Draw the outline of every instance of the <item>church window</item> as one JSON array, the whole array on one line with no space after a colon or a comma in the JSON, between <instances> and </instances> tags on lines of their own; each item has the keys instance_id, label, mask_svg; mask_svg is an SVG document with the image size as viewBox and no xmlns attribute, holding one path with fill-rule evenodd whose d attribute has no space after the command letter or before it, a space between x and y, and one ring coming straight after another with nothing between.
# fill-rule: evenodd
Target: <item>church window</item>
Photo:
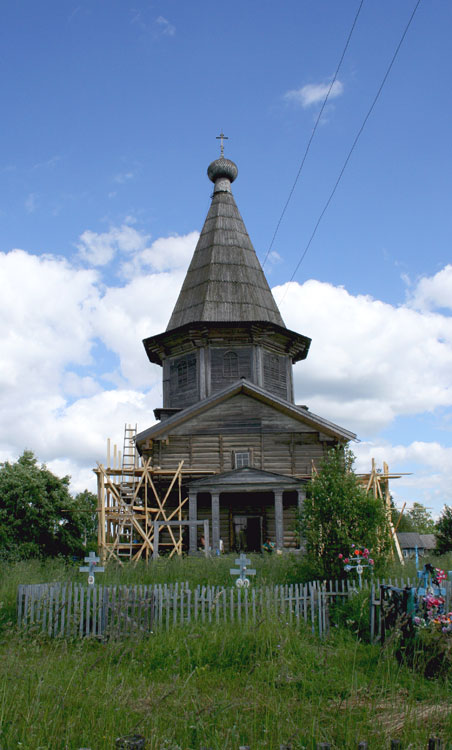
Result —
<instances>
[{"instance_id":1,"label":"church window","mask_svg":"<svg viewBox=\"0 0 452 750\"><path fill-rule=\"evenodd\" d=\"M234 351L229 351L224 354L223 359L223 375L228 378L237 377L238 379L239 373L238 356Z\"/></svg>"},{"instance_id":2,"label":"church window","mask_svg":"<svg viewBox=\"0 0 452 750\"><path fill-rule=\"evenodd\" d=\"M280 376L280 363L278 355L270 355L269 360L269 375L273 380L278 381Z\"/></svg>"},{"instance_id":3,"label":"church window","mask_svg":"<svg viewBox=\"0 0 452 750\"><path fill-rule=\"evenodd\" d=\"M251 464L250 455L250 451L236 451L234 455L234 464L236 469L242 468L246 466L250 466Z\"/></svg>"},{"instance_id":4,"label":"church window","mask_svg":"<svg viewBox=\"0 0 452 750\"><path fill-rule=\"evenodd\" d=\"M187 364L185 361L180 361L177 366L177 371L178 387L180 388L186 386L188 381Z\"/></svg>"}]
</instances>

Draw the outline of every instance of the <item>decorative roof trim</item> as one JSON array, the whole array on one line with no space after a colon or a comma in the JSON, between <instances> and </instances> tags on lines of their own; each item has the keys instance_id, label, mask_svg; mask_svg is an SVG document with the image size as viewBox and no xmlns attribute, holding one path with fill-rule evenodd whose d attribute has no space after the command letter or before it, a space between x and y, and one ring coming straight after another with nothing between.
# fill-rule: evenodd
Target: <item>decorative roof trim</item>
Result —
<instances>
[{"instance_id":1,"label":"decorative roof trim","mask_svg":"<svg viewBox=\"0 0 452 750\"><path fill-rule=\"evenodd\" d=\"M191 489L200 490L214 488L218 488L219 491L236 491L239 487L241 491L259 491L277 489L296 489L307 483L308 479L295 479L291 476L270 472L249 466L190 481L186 486Z\"/></svg>"},{"instance_id":2,"label":"decorative roof trim","mask_svg":"<svg viewBox=\"0 0 452 750\"><path fill-rule=\"evenodd\" d=\"M148 358L154 364L162 365L164 356L170 353L171 347L171 341L181 337L191 339L208 338L210 330L230 329L236 332L244 329L249 331L251 336L261 339L269 332L275 333L287 340L286 352L291 356L293 364L306 358L308 354L311 342L310 338L272 322L256 321L251 321L240 322L228 321L191 323L187 323L179 327L145 338L143 342Z\"/></svg>"}]
</instances>

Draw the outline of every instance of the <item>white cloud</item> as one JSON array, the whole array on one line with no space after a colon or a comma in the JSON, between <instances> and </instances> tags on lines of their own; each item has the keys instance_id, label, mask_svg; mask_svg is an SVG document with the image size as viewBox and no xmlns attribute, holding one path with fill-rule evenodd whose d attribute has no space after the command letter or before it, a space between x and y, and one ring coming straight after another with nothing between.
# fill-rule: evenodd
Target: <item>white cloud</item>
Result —
<instances>
[{"instance_id":1,"label":"white cloud","mask_svg":"<svg viewBox=\"0 0 452 750\"><path fill-rule=\"evenodd\" d=\"M153 408L161 405L161 370L147 361L141 339L165 330L199 233L151 240L128 222L101 234L86 231L79 240L83 251L76 264L55 256L35 256L20 250L0 254L0 342L2 354L0 361L0 460L17 457L26 447L34 450L40 460L76 477L74 489L83 490L95 460L104 461L106 440L110 436L120 446L125 422L136 424L143 430L153 422ZM296 402L307 404L313 411L354 431L368 442L356 445L356 451L368 470L370 456L387 460L392 468L416 472L416 481L408 476L394 484L395 493L409 493L412 500L434 503L437 509L450 498L452 449L438 439L414 434L407 445L383 442L378 433L402 415L416 415L452 407L452 316L423 308L446 306L450 266L411 287L410 302L397 308L366 296L353 296L342 288L311 280L304 284L290 283L274 290L277 302L284 295L281 311L289 327L313 338L309 358L295 367ZM79 268L80 257L99 262L109 257L124 268L122 279L115 285L107 284L97 270ZM99 350L107 353L104 366L96 358ZM107 374L116 387L104 387Z\"/></svg>"},{"instance_id":2,"label":"white cloud","mask_svg":"<svg viewBox=\"0 0 452 750\"><path fill-rule=\"evenodd\" d=\"M345 289L311 280L302 285L291 283L274 291L277 302L284 295L281 311L288 326L309 336L313 339L308 359L295 367L295 382L298 402L309 404L312 410L361 434L370 435L388 426L397 416L419 414L452 405L452 318L436 313L423 313L405 306L395 307L367 296L352 296Z\"/></svg>"},{"instance_id":3,"label":"white cloud","mask_svg":"<svg viewBox=\"0 0 452 750\"><path fill-rule=\"evenodd\" d=\"M368 472L371 465L371 459L375 458L377 467L382 469L384 460L388 465L390 473L400 473L400 478L390 480L390 492L399 508L404 501L410 507L413 502L420 502L430 509L434 517L439 517L444 504L452 505L452 447L443 445L438 442L414 441L407 445L399 444L393 445L386 441L373 441L361 443L352 448L357 457L356 470L363 473Z\"/></svg>"},{"instance_id":4,"label":"white cloud","mask_svg":"<svg viewBox=\"0 0 452 750\"><path fill-rule=\"evenodd\" d=\"M133 227L124 223L121 227L113 227L107 232L101 233L97 233L90 230L83 232L79 239L77 246L81 258L96 266L102 266L107 264L115 258L117 254L126 253L136 253L142 251L145 247L149 239L148 235L142 234Z\"/></svg>"},{"instance_id":5,"label":"white cloud","mask_svg":"<svg viewBox=\"0 0 452 750\"><path fill-rule=\"evenodd\" d=\"M323 101L329 92L328 100L339 97L343 93L344 87L342 82L336 80L331 86L330 82L314 84L307 84L299 89L287 91L283 97L288 101L301 105L304 109Z\"/></svg>"},{"instance_id":6,"label":"white cloud","mask_svg":"<svg viewBox=\"0 0 452 750\"><path fill-rule=\"evenodd\" d=\"M408 304L416 309L421 310L445 309L452 310L452 265L446 265L443 269L438 272L432 277L423 277L417 283L413 291L408 294Z\"/></svg>"},{"instance_id":7,"label":"white cloud","mask_svg":"<svg viewBox=\"0 0 452 750\"><path fill-rule=\"evenodd\" d=\"M128 217L128 221L119 227L111 227L108 232L98 233L88 230L82 233L77 244L80 258L95 266L104 266L119 258L119 268L121 275L128 279L152 271L169 271L180 268L186 268L193 253L199 234L195 231L183 236L176 235L164 238L159 238L150 244L150 236L141 232L131 225L135 221L132 217Z\"/></svg>"},{"instance_id":8,"label":"white cloud","mask_svg":"<svg viewBox=\"0 0 452 750\"><path fill-rule=\"evenodd\" d=\"M184 273L163 273L134 278L124 287L110 287L105 293L93 316L93 324L96 334L108 348L116 352L119 356L121 377L136 387L146 387L160 381L161 374L159 369L149 365L142 343L142 339L152 334L165 330L183 280Z\"/></svg>"},{"instance_id":9,"label":"white cloud","mask_svg":"<svg viewBox=\"0 0 452 750\"><path fill-rule=\"evenodd\" d=\"M160 15L154 22L160 27L160 30L163 35L174 36L176 31L175 26L170 23L167 19Z\"/></svg>"},{"instance_id":10,"label":"white cloud","mask_svg":"<svg viewBox=\"0 0 452 750\"><path fill-rule=\"evenodd\" d=\"M117 286L105 286L97 271L77 268L64 259L50 256L35 256L20 250L0 254L0 314L2 321L0 340L2 355L0 362L0 409L3 415L0 430L0 460L15 459L26 447L33 450L42 462L71 462L71 474L80 473L85 483L86 467L104 459L106 439L109 435L121 444L124 422L138 423L142 429L154 422L153 409L161 404L161 370L147 361L142 338L165 329L183 279L184 269L143 275ZM164 238L146 248L147 238L129 226L112 229L101 241L105 247L111 242L114 251L131 258L147 249L143 264L180 265L187 262L197 236ZM105 391L105 374L93 356L98 350L98 343L119 360L118 371L110 375L120 386ZM87 244L96 249L95 238L88 236ZM157 248L165 255L165 262L158 259ZM83 489L81 480L75 489Z\"/></svg>"},{"instance_id":11,"label":"white cloud","mask_svg":"<svg viewBox=\"0 0 452 750\"><path fill-rule=\"evenodd\" d=\"M198 232L194 231L190 233L182 236L176 235L164 238L158 238L148 247L143 248L140 252L136 252L130 259L126 260L121 263L121 271L124 277L130 279L138 275L155 271L161 272L181 269L186 269L194 251L199 236Z\"/></svg>"}]
</instances>

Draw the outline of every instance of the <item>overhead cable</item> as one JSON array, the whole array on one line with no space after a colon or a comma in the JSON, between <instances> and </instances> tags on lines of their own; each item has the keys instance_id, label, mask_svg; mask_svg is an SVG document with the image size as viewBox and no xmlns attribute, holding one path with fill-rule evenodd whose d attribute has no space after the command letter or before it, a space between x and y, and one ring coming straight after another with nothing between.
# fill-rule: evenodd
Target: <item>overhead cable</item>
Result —
<instances>
[{"instance_id":1,"label":"overhead cable","mask_svg":"<svg viewBox=\"0 0 452 750\"><path fill-rule=\"evenodd\" d=\"M316 120L315 124L308 142L299 168L294 182L289 192L289 194L278 221L268 250L261 266L264 267L272 249L273 245L281 223L289 204L302 171L315 134L331 92L336 81L352 36L356 24L364 2L364 0L361 0L350 30L342 53L334 75L329 86Z\"/></svg>"},{"instance_id":2,"label":"overhead cable","mask_svg":"<svg viewBox=\"0 0 452 750\"><path fill-rule=\"evenodd\" d=\"M354 150L368 120L378 100L404 40L418 8L420 4L421 0L417 0L416 4L407 23L388 67L372 103L354 140L336 181L324 206L317 221L307 244L302 254L288 283L293 280L312 243L318 228L329 206L343 175ZM279 303L281 304L287 291L287 286L285 292Z\"/></svg>"}]
</instances>

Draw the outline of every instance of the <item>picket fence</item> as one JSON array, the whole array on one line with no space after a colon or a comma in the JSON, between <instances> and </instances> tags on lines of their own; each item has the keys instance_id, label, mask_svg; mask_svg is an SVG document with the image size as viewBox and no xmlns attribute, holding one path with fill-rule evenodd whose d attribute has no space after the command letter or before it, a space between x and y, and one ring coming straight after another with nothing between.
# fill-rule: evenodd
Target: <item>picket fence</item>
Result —
<instances>
[{"instance_id":1,"label":"picket fence","mask_svg":"<svg viewBox=\"0 0 452 750\"><path fill-rule=\"evenodd\" d=\"M19 585L17 600L17 622L21 628L41 632L54 637L121 637L134 634L146 634L177 625L196 623L254 623L273 617L279 617L289 623L302 621L310 627L313 634L324 636L329 632L329 609L332 599L352 596L359 588L358 581L349 580L272 586L252 586L248 589L216 586L198 586L192 590L187 583L122 586L86 585L74 583L55 583ZM376 634L375 623L378 623L378 608L381 603L377 594L380 582L398 586L413 585L409 579L372 582L370 623L372 639ZM370 584L363 581L363 586L367 588Z\"/></svg>"}]
</instances>

